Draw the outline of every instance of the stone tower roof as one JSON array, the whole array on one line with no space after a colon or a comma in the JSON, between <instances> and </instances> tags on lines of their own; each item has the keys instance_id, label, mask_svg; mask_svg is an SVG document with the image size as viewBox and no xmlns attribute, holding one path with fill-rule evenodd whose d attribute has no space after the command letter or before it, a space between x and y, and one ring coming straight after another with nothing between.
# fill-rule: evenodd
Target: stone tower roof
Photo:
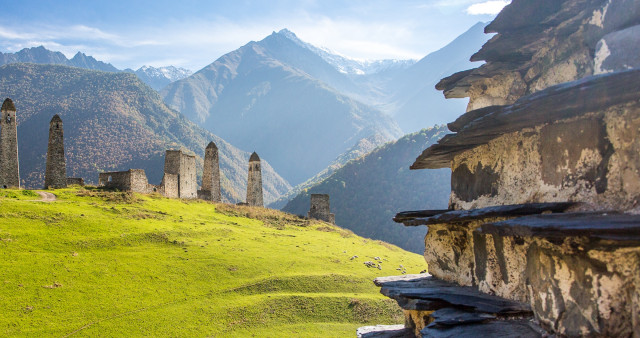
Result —
<instances>
[{"instance_id":1,"label":"stone tower roof","mask_svg":"<svg viewBox=\"0 0 640 338\"><path fill-rule=\"evenodd\" d=\"M57 114L55 114L52 118L50 122L50 123L57 122L62 122L62 121L59 115Z\"/></svg>"},{"instance_id":2,"label":"stone tower roof","mask_svg":"<svg viewBox=\"0 0 640 338\"><path fill-rule=\"evenodd\" d=\"M6 98L3 103L1 109L3 111L8 110L13 111L17 111L13 102L10 98Z\"/></svg>"},{"instance_id":3,"label":"stone tower roof","mask_svg":"<svg viewBox=\"0 0 640 338\"><path fill-rule=\"evenodd\" d=\"M217 148L216 144L212 141L207 145L206 149L217 149Z\"/></svg>"},{"instance_id":4,"label":"stone tower roof","mask_svg":"<svg viewBox=\"0 0 640 338\"><path fill-rule=\"evenodd\" d=\"M253 152L250 157L249 162L260 161L260 159L256 152Z\"/></svg>"}]
</instances>

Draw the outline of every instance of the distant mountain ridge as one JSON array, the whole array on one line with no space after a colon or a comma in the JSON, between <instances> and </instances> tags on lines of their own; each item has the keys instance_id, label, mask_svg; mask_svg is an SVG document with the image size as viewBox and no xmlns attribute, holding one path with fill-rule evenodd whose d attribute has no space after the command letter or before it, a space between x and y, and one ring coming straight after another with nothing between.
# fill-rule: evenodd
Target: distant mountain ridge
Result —
<instances>
[{"instance_id":1,"label":"distant mountain ridge","mask_svg":"<svg viewBox=\"0 0 640 338\"><path fill-rule=\"evenodd\" d=\"M450 191L450 169L422 171L410 171L409 167L424 148L435 143L449 132L446 126L441 125L403 136L402 138L379 147L366 155L350 161L326 176L299 190L297 195L284 206L281 210L300 215L306 215L310 207L310 194L330 194L331 211L335 214L336 224L351 230L359 235L391 243L413 252L420 253L424 252L424 236L427 231L426 227L405 227L392 221L393 216L399 211L429 209L447 209Z\"/></svg>"},{"instance_id":2,"label":"distant mountain ridge","mask_svg":"<svg viewBox=\"0 0 640 338\"><path fill-rule=\"evenodd\" d=\"M27 63L63 65L87 69L109 72L127 72L136 74L141 80L156 90L160 89L169 83L182 79L192 74L190 70L170 66L157 68L149 66L142 66L138 70L134 71L130 69L120 70L112 65L98 60L81 52L76 53L74 57L69 60L62 52L51 51L42 46L37 47L25 48L15 53L4 53L0 52L0 65L15 63Z\"/></svg>"},{"instance_id":3,"label":"distant mountain ridge","mask_svg":"<svg viewBox=\"0 0 640 338\"><path fill-rule=\"evenodd\" d=\"M65 134L65 153L67 161L67 173L69 177L82 177L89 183L96 183L98 171L120 171L135 168L145 169L150 183L158 184L162 178L165 149L185 149L197 156L199 177L202 171L202 159L205 147L211 141L215 141L220 153L221 181L224 199L231 202L244 201L245 197L249 153L236 148L217 136L195 125L179 113L168 108L157 93L142 82L133 74L95 71L60 65L48 65L16 63L0 66L0 98L11 97L17 109L20 174L24 185L29 188L39 188L43 187L49 122L54 113L62 117ZM262 158L264 197L267 204L292 188L288 182L275 173L269 164L269 158L260 154Z\"/></svg>"},{"instance_id":4,"label":"distant mountain ridge","mask_svg":"<svg viewBox=\"0 0 640 338\"><path fill-rule=\"evenodd\" d=\"M251 42L236 50L226 54L211 64L187 78L170 84L161 90L161 94L168 105L185 114L188 118L239 147L265 154L277 172L293 184L301 183L321 171L337 157L355 145L360 140L375 134L381 135L384 143L403 135L394 120L378 110L342 94L338 88L326 84L330 82L334 84L342 81L342 87L351 86L350 80L320 57L282 34L274 33L259 42Z\"/></svg>"},{"instance_id":5,"label":"distant mountain ridge","mask_svg":"<svg viewBox=\"0 0 640 338\"><path fill-rule=\"evenodd\" d=\"M446 123L454 119L465 109L467 99L446 100L440 92L435 90L435 84L444 76L459 71L478 67L468 60L491 36L484 33L485 23L478 22L443 48L429 54L420 60L387 60L359 61L347 58L325 49L316 47L301 40L291 31L284 29L277 33L319 56L336 70L339 75L325 76L328 72L324 72L317 78L344 94L391 116L397 121L404 133L414 132L431 125ZM314 71L308 71L311 75Z\"/></svg>"}]
</instances>

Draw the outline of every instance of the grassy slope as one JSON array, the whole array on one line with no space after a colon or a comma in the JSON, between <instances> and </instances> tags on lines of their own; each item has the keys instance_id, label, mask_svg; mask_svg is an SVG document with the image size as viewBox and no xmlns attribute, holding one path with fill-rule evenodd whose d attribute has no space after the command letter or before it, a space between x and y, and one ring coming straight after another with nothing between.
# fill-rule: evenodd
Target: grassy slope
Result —
<instances>
[{"instance_id":1,"label":"grassy slope","mask_svg":"<svg viewBox=\"0 0 640 338\"><path fill-rule=\"evenodd\" d=\"M402 319L396 303L380 295L371 281L376 276L398 274L397 268L401 263L410 274L426 268L422 257L381 242L364 239L342 229L324 223L306 221L274 210L168 199L157 197L70 188L54 191L59 200L49 203L34 200L38 198L32 191L0 190L0 310L0 336L66 336L73 333L80 335L215 336L259 335L274 336L350 336L358 326L368 323L401 323ZM377 256L382 259L381 270L365 267L363 262Z\"/></svg>"}]
</instances>

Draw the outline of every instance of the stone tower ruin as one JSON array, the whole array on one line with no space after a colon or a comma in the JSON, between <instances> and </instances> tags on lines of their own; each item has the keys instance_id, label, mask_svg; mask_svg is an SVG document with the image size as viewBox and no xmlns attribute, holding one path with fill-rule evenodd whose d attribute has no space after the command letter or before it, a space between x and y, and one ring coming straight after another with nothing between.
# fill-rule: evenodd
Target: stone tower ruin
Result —
<instances>
[{"instance_id":1,"label":"stone tower ruin","mask_svg":"<svg viewBox=\"0 0 640 338\"><path fill-rule=\"evenodd\" d=\"M248 176L247 189L246 201L249 206L263 206L263 194L261 172L261 162L259 157L254 151L249 160Z\"/></svg>"},{"instance_id":2,"label":"stone tower ruin","mask_svg":"<svg viewBox=\"0 0 640 338\"><path fill-rule=\"evenodd\" d=\"M202 190L198 190L198 198L217 202L221 202L220 173L219 165L218 148L214 142L210 142L205 149L205 153L203 171L203 177Z\"/></svg>"},{"instance_id":3,"label":"stone tower ruin","mask_svg":"<svg viewBox=\"0 0 640 338\"><path fill-rule=\"evenodd\" d=\"M327 222L331 223L335 223L335 215L332 213L330 213L330 198L328 194L311 194L310 199L310 210L308 213L307 217L321 220Z\"/></svg>"},{"instance_id":4,"label":"stone tower ruin","mask_svg":"<svg viewBox=\"0 0 640 338\"><path fill-rule=\"evenodd\" d=\"M167 150L165 156L165 163L164 170L165 174L178 175L178 197L188 199L197 198L196 164L195 156L186 154L179 150Z\"/></svg>"},{"instance_id":5,"label":"stone tower ruin","mask_svg":"<svg viewBox=\"0 0 640 338\"><path fill-rule=\"evenodd\" d=\"M0 188L20 187L18 155L16 109L14 103L8 98L4 100L1 108L0 135Z\"/></svg>"},{"instance_id":6,"label":"stone tower ruin","mask_svg":"<svg viewBox=\"0 0 640 338\"><path fill-rule=\"evenodd\" d=\"M45 176L45 188L63 188L67 186L66 169L66 164L64 151L63 134L63 126L61 118L57 114L53 116L50 122L47 158Z\"/></svg>"}]
</instances>

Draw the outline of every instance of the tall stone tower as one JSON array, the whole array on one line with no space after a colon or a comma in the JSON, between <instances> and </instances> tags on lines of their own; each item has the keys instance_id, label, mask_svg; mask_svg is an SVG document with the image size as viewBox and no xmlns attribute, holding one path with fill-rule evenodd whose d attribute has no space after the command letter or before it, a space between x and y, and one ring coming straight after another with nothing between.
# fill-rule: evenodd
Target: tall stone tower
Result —
<instances>
[{"instance_id":1,"label":"tall stone tower","mask_svg":"<svg viewBox=\"0 0 640 338\"><path fill-rule=\"evenodd\" d=\"M207 146L205 150L203 173L203 178L202 189L199 193L200 198L217 202L221 202L220 172L219 165L218 148L214 142L210 142Z\"/></svg>"},{"instance_id":2,"label":"tall stone tower","mask_svg":"<svg viewBox=\"0 0 640 338\"><path fill-rule=\"evenodd\" d=\"M310 199L310 210L308 213L307 217L322 220L331 223L335 223L335 215L330 212L330 198L328 194L311 194Z\"/></svg>"},{"instance_id":3,"label":"tall stone tower","mask_svg":"<svg viewBox=\"0 0 640 338\"><path fill-rule=\"evenodd\" d=\"M48 147L45 177L45 188L63 188L67 186L66 171L66 164L64 151L63 134L63 126L61 118L57 114L53 116L50 122Z\"/></svg>"},{"instance_id":4,"label":"tall stone tower","mask_svg":"<svg viewBox=\"0 0 640 338\"><path fill-rule=\"evenodd\" d=\"M188 199L197 198L196 164L195 160L195 156L186 154L179 150L166 150L164 170L165 174L172 174L178 176L178 197Z\"/></svg>"},{"instance_id":5,"label":"tall stone tower","mask_svg":"<svg viewBox=\"0 0 640 338\"><path fill-rule=\"evenodd\" d=\"M263 206L263 194L261 172L261 164L259 156L254 152L253 152L249 160L248 177L247 190L246 201L248 205L253 206Z\"/></svg>"},{"instance_id":6,"label":"tall stone tower","mask_svg":"<svg viewBox=\"0 0 640 338\"><path fill-rule=\"evenodd\" d=\"M17 134L16 111L15 106L11 99L7 98L4 101L0 110L1 114L0 128L0 188L20 187L19 172Z\"/></svg>"}]
</instances>

